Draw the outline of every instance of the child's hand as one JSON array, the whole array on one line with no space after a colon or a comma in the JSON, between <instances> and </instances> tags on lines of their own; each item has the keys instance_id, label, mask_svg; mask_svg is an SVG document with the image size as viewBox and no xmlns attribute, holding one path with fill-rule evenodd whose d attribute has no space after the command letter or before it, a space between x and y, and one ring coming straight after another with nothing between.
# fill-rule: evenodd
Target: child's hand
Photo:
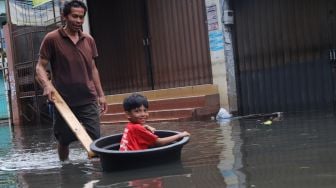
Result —
<instances>
[{"instance_id":1,"label":"child's hand","mask_svg":"<svg viewBox=\"0 0 336 188\"><path fill-rule=\"evenodd\" d=\"M153 133L157 130L155 128L148 125L144 125L145 128L151 132Z\"/></svg>"},{"instance_id":2,"label":"child's hand","mask_svg":"<svg viewBox=\"0 0 336 188\"><path fill-rule=\"evenodd\" d=\"M179 136L182 138L187 136L191 136L189 135L191 134L186 131L179 133Z\"/></svg>"}]
</instances>

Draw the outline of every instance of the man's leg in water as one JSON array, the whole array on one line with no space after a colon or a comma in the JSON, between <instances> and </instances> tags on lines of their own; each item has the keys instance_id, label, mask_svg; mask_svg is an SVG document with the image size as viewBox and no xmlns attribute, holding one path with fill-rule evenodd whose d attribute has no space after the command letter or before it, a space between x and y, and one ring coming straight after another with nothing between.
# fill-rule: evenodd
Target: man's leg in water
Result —
<instances>
[{"instance_id":1,"label":"man's leg in water","mask_svg":"<svg viewBox=\"0 0 336 188\"><path fill-rule=\"evenodd\" d=\"M58 144L58 151L59 159L62 161L64 161L68 159L69 157L69 146L65 146L65 145Z\"/></svg>"}]
</instances>

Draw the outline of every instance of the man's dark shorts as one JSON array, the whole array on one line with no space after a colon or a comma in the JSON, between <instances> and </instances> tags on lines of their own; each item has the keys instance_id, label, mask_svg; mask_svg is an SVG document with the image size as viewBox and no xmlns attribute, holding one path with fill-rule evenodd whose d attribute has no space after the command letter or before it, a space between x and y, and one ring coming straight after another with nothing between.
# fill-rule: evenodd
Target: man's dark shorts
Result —
<instances>
[{"instance_id":1,"label":"man's dark shorts","mask_svg":"<svg viewBox=\"0 0 336 188\"><path fill-rule=\"evenodd\" d=\"M70 107L72 111L85 128L90 137L94 140L100 137L100 128L99 109L97 103L89 103L91 104L81 105L83 106ZM72 142L78 140L75 135L67 124L61 116L57 110L54 110L54 119L53 123L54 129L54 134L59 143L66 146L70 144Z\"/></svg>"}]
</instances>

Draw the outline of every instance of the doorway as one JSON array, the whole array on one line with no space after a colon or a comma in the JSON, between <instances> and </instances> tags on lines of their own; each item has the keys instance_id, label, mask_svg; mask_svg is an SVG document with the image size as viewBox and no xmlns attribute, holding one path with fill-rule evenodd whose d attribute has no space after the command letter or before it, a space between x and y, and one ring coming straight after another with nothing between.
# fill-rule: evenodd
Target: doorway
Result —
<instances>
[{"instance_id":1,"label":"doorway","mask_svg":"<svg viewBox=\"0 0 336 188\"><path fill-rule=\"evenodd\" d=\"M212 84L212 76L205 11L204 0L130 0L117 0L111 1L103 0L97 3L92 0L88 0L89 14L91 33L96 40L99 56L97 60L97 64L100 74L103 86L107 94L113 94L188 86L206 84Z\"/></svg>"}]
</instances>

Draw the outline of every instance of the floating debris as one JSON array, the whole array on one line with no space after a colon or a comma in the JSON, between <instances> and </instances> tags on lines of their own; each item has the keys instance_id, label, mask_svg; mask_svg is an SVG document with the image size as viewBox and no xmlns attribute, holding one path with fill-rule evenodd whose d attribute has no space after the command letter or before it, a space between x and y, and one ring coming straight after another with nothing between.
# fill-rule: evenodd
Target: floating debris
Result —
<instances>
[{"instance_id":1,"label":"floating debris","mask_svg":"<svg viewBox=\"0 0 336 188\"><path fill-rule=\"evenodd\" d=\"M270 120L268 120L262 123L264 125L271 125L272 123L272 121Z\"/></svg>"}]
</instances>

